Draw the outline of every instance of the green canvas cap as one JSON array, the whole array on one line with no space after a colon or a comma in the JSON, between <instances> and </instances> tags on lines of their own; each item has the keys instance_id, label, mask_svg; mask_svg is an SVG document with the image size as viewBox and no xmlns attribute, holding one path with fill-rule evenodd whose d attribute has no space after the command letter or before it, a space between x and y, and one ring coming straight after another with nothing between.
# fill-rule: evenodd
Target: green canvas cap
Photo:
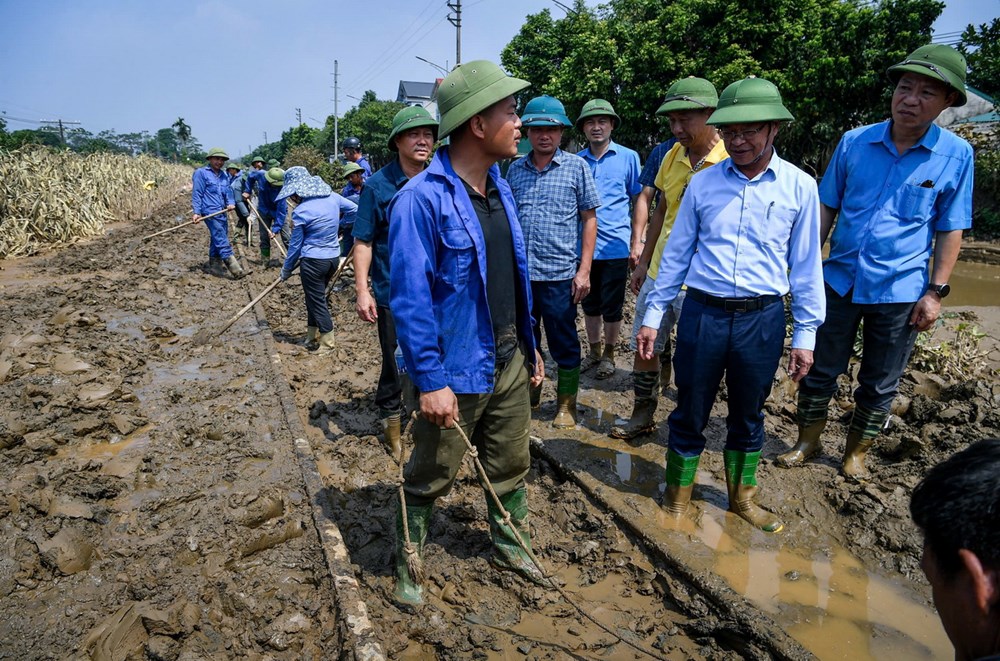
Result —
<instances>
[{"instance_id":1,"label":"green canvas cap","mask_svg":"<svg viewBox=\"0 0 1000 661\"><path fill-rule=\"evenodd\" d=\"M458 66L442 80L437 93L438 106L441 116L438 137L442 139L480 112L511 95L530 87L530 82L509 76L497 65L485 60L475 60Z\"/></svg>"},{"instance_id":2,"label":"green canvas cap","mask_svg":"<svg viewBox=\"0 0 1000 661\"><path fill-rule=\"evenodd\" d=\"M434 119L424 107L420 106L411 106L402 109L395 114L392 121L392 129L388 137L388 148L393 151L399 151L395 143L395 137L400 133L412 129L426 126L431 128L437 140L438 121Z\"/></svg>"},{"instance_id":3,"label":"green canvas cap","mask_svg":"<svg viewBox=\"0 0 1000 661\"><path fill-rule=\"evenodd\" d=\"M718 93L714 85L706 79L690 76L674 83L668 90L664 101L656 111L656 115L665 115L671 112L687 110L696 110L708 108L716 108L719 101Z\"/></svg>"},{"instance_id":4,"label":"green canvas cap","mask_svg":"<svg viewBox=\"0 0 1000 661\"><path fill-rule=\"evenodd\" d=\"M214 157L220 157L226 160L230 160L228 155L223 148L219 147L214 147L209 150L207 154L206 159Z\"/></svg>"},{"instance_id":5,"label":"green canvas cap","mask_svg":"<svg viewBox=\"0 0 1000 661\"><path fill-rule=\"evenodd\" d=\"M613 121L613 128L617 128L621 124L621 119L615 112L611 103L603 99L594 99L589 101L584 105L580 115L577 119L575 125L578 130L583 131L582 126L585 119L596 116L610 116Z\"/></svg>"},{"instance_id":6,"label":"green canvas cap","mask_svg":"<svg viewBox=\"0 0 1000 661\"><path fill-rule=\"evenodd\" d=\"M967 98L965 86L967 71L967 65L965 57L955 49L949 46L941 44L928 44L913 51L904 61L892 66L887 70L887 74L891 81L896 85L904 72L910 72L926 76L943 82L959 94L959 99L955 102L954 107L965 105Z\"/></svg>"},{"instance_id":7,"label":"green canvas cap","mask_svg":"<svg viewBox=\"0 0 1000 661\"><path fill-rule=\"evenodd\" d=\"M252 156L250 160L251 165L254 163L258 162L265 163L265 161L262 157L258 156Z\"/></svg>"},{"instance_id":8,"label":"green canvas cap","mask_svg":"<svg viewBox=\"0 0 1000 661\"><path fill-rule=\"evenodd\" d=\"M350 162L343 166L342 171L344 176L348 176L353 173L358 172L363 172L364 168L357 164L358 163Z\"/></svg>"},{"instance_id":9,"label":"green canvas cap","mask_svg":"<svg viewBox=\"0 0 1000 661\"><path fill-rule=\"evenodd\" d=\"M727 86L719 98L717 108L706 122L711 125L720 125L758 122L794 120L793 116L783 104L780 92L774 84L764 79L750 76Z\"/></svg>"}]
</instances>

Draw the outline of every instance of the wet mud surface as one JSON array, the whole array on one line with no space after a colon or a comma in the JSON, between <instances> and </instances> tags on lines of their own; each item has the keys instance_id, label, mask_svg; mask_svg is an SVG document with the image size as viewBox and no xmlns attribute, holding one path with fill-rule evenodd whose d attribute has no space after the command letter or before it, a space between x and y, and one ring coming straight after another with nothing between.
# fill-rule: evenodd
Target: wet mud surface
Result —
<instances>
[{"instance_id":1,"label":"wet mud surface","mask_svg":"<svg viewBox=\"0 0 1000 661\"><path fill-rule=\"evenodd\" d=\"M0 531L0 658L322 659L348 654L303 479L279 400L287 381L323 480L318 504L341 530L380 648L388 658L538 659L647 658L583 618L559 596L492 567L484 493L468 466L435 511L425 552L427 606L407 611L393 604L393 547L398 467L381 446L373 392L380 362L375 327L357 320L350 283L331 297L338 345L332 356L316 357L304 349L305 309L297 277L279 287L261 303L266 323L248 313L215 343L197 345L196 332L219 325L278 275L260 265L255 249L240 249L253 274L240 283L204 274L208 239L200 228L172 233L150 246L137 241L187 210L180 198L142 226L118 225L105 237L33 258L4 263L0 276L0 394L11 404L0 414ZM919 570L920 537L907 516L909 492L929 466L978 438L1000 434L1000 387L993 375L954 383L925 373L908 377L893 426L868 459L875 479L858 486L836 475L850 404L848 387L832 406L823 456L800 470L780 470L772 460L794 440L793 387L778 381L769 402L760 500L786 522L780 535L764 535L727 513L721 458L725 407L720 400L699 474L692 517L674 527L661 518L656 503L662 490L665 429L625 444L605 435L631 408L630 354L622 346L615 376L605 382L583 375L578 428L557 434L548 424L554 412L555 384L546 381L542 408L533 414L534 460L528 483L535 553L586 611L618 633L672 659L768 658L775 653L758 635L774 623L819 658L931 658L950 653L930 604L930 591ZM717 580L729 602L719 602L696 587ZM672 390L659 400L658 423L673 409ZM978 319L996 338L997 318Z\"/></svg>"}]
</instances>

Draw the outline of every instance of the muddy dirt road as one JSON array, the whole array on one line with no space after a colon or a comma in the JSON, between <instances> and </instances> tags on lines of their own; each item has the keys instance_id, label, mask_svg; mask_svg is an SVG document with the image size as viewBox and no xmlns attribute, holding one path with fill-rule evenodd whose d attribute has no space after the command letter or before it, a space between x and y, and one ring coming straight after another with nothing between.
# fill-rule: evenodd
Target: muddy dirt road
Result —
<instances>
[{"instance_id":1,"label":"muddy dirt road","mask_svg":"<svg viewBox=\"0 0 1000 661\"><path fill-rule=\"evenodd\" d=\"M338 347L333 357L315 357L304 349L305 313L297 278L280 287L213 344L193 343L195 332L223 321L278 275L262 269L253 250L243 254L254 275L238 283L202 273L208 240L200 227L142 246L138 237L171 223L188 208L181 195L150 222L114 226L106 237L1 266L0 394L10 403L0 415L0 531L0 658L207 659L448 658L647 658L589 622L556 596L490 567L484 494L468 469L436 511L426 552L430 605L409 613L391 604L394 501L398 468L380 447L372 392L379 361L375 329L356 319L351 286L333 295ZM786 532L768 537L726 514L720 453L723 419L713 418L691 519L671 530L657 514L665 441L662 431L630 445L605 436L631 406L627 351L621 350L616 377L603 383L584 377L579 427L560 434L550 428L555 388L549 382L533 424L535 461L528 479L535 551L592 616L666 658L901 658L935 658L949 653L918 567L919 537L907 519L908 492L930 464L975 439L1000 433L1000 386L986 373L952 383L924 373L909 379L895 425L870 461L879 480L851 486L836 476L836 457L844 446L840 414L850 406L847 389L834 408L824 458L799 471L781 471L768 462L761 473L762 501L786 520ZM769 405L767 458L783 450L792 434L792 388L779 382ZM669 395L660 399L659 420L674 406ZM954 327L978 314L970 311L945 322ZM338 537L349 556L335 553Z\"/></svg>"}]
</instances>

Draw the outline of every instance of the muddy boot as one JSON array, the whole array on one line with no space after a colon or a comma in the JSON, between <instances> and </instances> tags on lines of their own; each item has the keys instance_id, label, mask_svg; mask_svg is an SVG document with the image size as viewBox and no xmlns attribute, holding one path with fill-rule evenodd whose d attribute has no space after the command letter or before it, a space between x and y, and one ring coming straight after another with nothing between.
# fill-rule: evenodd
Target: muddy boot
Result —
<instances>
[{"instance_id":1,"label":"muddy boot","mask_svg":"<svg viewBox=\"0 0 1000 661\"><path fill-rule=\"evenodd\" d=\"M270 264L270 249L261 248L261 263L265 268L269 268Z\"/></svg>"},{"instance_id":2,"label":"muddy boot","mask_svg":"<svg viewBox=\"0 0 1000 661\"><path fill-rule=\"evenodd\" d=\"M580 368L581 372L585 372L596 366L600 362L602 355L602 342L589 343L589 350L587 355L583 359Z\"/></svg>"},{"instance_id":3,"label":"muddy boot","mask_svg":"<svg viewBox=\"0 0 1000 661\"><path fill-rule=\"evenodd\" d=\"M433 510L433 504L420 506L407 504L407 523L410 545L413 557L408 561L409 554L406 548L401 508L397 508L396 527L396 586L394 592L394 598L397 602L405 605L418 606L424 603L421 583L423 578L418 571L415 577L410 570L410 565L414 563L422 569L422 551L427 535Z\"/></svg>"},{"instance_id":4,"label":"muddy boot","mask_svg":"<svg viewBox=\"0 0 1000 661\"><path fill-rule=\"evenodd\" d=\"M789 468L801 466L808 460L819 453L822 449L821 434L827 423L825 419L807 426L798 426L798 440L791 450L778 456L775 461L777 465L784 468Z\"/></svg>"},{"instance_id":5,"label":"muddy boot","mask_svg":"<svg viewBox=\"0 0 1000 661\"><path fill-rule=\"evenodd\" d=\"M754 503L753 498L757 491L756 473L760 456L760 451L747 453L742 451L724 450L724 461L729 499L729 510L763 531L770 532L779 532L783 527L783 523L773 514Z\"/></svg>"},{"instance_id":6,"label":"muddy boot","mask_svg":"<svg viewBox=\"0 0 1000 661\"><path fill-rule=\"evenodd\" d=\"M234 279L239 280L246 276L247 272L243 269L234 255L232 255L224 260L225 265L228 269Z\"/></svg>"},{"instance_id":7,"label":"muddy boot","mask_svg":"<svg viewBox=\"0 0 1000 661\"><path fill-rule=\"evenodd\" d=\"M225 277L225 267L221 257L210 257L208 268L208 273L213 276L218 277Z\"/></svg>"},{"instance_id":8,"label":"muddy boot","mask_svg":"<svg viewBox=\"0 0 1000 661\"><path fill-rule=\"evenodd\" d=\"M307 326L307 335L304 344L306 349L312 351L318 348L319 328L314 326Z\"/></svg>"},{"instance_id":9,"label":"muddy boot","mask_svg":"<svg viewBox=\"0 0 1000 661\"><path fill-rule=\"evenodd\" d=\"M335 348L335 330L320 335L318 339L318 347L314 354L318 356L327 355L333 352Z\"/></svg>"},{"instance_id":10,"label":"muddy boot","mask_svg":"<svg viewBox=\"0 0 1000 661\"><path fill-rule=\"evenodd\" d=\"M393 458L400 458L401 440L401 412L395 411L381 419L383 430L383 443L387 450Z\"/></svg>"},{"instance_id":11,"label":"muddy boot","mask_svg":"<svg viewBox=\"0 0 1000 661\"><path fill-rule=\"evenodd\" d=\"M659 358L660 362L659 383L662 395L666 396L670 385L672 374L671 352L670 352L669 343Z\"/></svg>"},{"instance_id":12,"label":"muddy boot","mask_svg":"<svg viewBox=\"0 0 1000 661\"><path fill-rule=\"evenodd\" d=\"M542 389L542 384L535 386L529 384L529 401L531 409L538 409L540 406L540 401Z\"/></svg>"},{"instance_id":13,"label":"muddy boot","mask_svg":"<svg viewBox=\"0 0 1000 661\"><path fill-rule=\"evenodd\" d=\"M700 460L700 455L689 457L682 456L673 450L668 450L667 454L666 475L666 487L663 498L662 507L666 513L676 518L681 518L686 512L690 502L695 480L696 473Z\"/></svg>"},{"instance_id":14,"label":"muddy boot","mask_svg":"<svg viewBox=\"0 0 1000 661\"><path fill-rule=\"evenodd\" d=\"M853 481L867 480L870 476L865 464L865 457L888 418L889 412L873 410L856 404L847 435L845 452L841 471L845 477Z\"/></svg>"},{"instance_id":15,"label":"muddy boot","mask_svg":"<svg viewBox=\"0 0 1000 661\"><path fill-rule=\"evenodd\" d=\"M603 353L596 370L595 374L595 378L603 380L612 377L615 371L614 360L615 349L613 345L605 345Z\"/></svg>"},{"instance_id":16,"label":"muddy boot","mask_svg":"<svg viewBox=\"0 0 1000 661\"><path fill-rule=\"evenodd\" d=\"M632 413L628 423L621 427L615 426L609 435L614 438L629 440L635 438L640 435L655 431L654 415L658 402L657 396L658 386L657 381L659 376L659 372L639 371L633 373L634 393L635 399Z\"/></svg>"},{"instance_id":17,"label":"muddy boot","mask_svg":"<svg viewBox=\"0 0 1000 661\"><path fill-rule=\"evenodd\" d=\"M510 516L510 526L506 524L491 495L486 493L493 548L490 562L499 569L509 570L534 583L543 586L549 585L547 581L515 539L511 525L526 548L530 549L530 539L526 488L522 486L514 491L499 497L501 503Z\"/></svg>"},{"instance_id":18,"label":"muddy boot","mask_svg":"<svg viewBox=\"0 0 1000 661\"><path fill-rule=\"evenodd\" d=\"M579 386L580 368L567 369L559 368L558 373L557 396L557 411L552 423L553 428L566 429L575 428L577 423L577 397Z\"/></svg>"}]
</instances>

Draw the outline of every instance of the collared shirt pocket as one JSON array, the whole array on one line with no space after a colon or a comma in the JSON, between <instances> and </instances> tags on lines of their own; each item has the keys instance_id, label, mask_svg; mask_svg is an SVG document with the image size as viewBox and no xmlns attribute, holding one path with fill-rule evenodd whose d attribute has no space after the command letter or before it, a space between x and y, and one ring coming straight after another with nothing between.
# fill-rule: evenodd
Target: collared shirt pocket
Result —
<instances>
[{"instance_id":1,"label":"collared shirt pocket","mask_svg":"<svg viewBox=\"0 0 1000 661\"><path fill-rule=\"evenodd\" d=\"M933 218L934 206L936 202L938 191L932 187L927 187L910 184L905 184L900 199L899 218L900 224L918 223L922 224L928 222Z\"/></svg>"},{"instance_id":2,"label":"collared shirt pocket","mask_svg":"<svg viewBox=\"0 0 1000 661\"><path fill-rule=\"evenodd\" d=\"M439 259L439 275L444 282L452 286L459 286L468 283L475 247L471 236L464 226L460 225L443 225L440 233L442 249Z\"/></svg>"},{"instance_id":3,"label":"collared shirt pocket","mask_svg":"<svg viewBox=\"0 0 1000 661\"><path fill-rule=\"evenodd\" d=\"M788 245L790 240L792 227L799 212L798 209L772 205L765 212L762 222L753 225L756 229L755 238L759 244L783 251Z\"/></svg>"}]
</instances>

